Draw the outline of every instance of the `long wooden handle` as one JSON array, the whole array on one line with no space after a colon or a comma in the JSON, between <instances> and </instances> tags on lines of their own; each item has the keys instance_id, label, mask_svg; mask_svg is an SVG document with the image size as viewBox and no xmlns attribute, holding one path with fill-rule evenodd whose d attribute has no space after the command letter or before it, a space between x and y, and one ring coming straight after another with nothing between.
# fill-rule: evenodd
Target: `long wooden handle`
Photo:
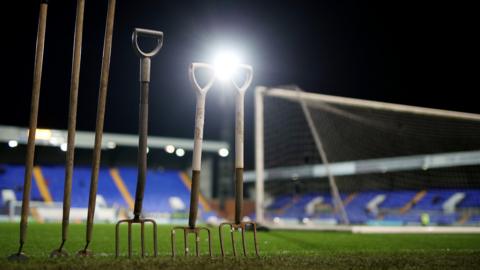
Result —
<instances>
[{"instance_id":1,"label":"long wooden handle","mask_svg":"<svg viewBox=\"0 0 480 270\"><path fill-rule=\"evenodd\" d=\"M80 74L81 54L82 48L83 30L84 14L85 0L78 0L77 3L76 20L74 38L74 44L70 90L70 98L68 120L68 129L67 144L66 161L65 180L63 204L62 233L62 241L65 242L67 238L70 212L72 180L74 163L75 141L75 136L77 112L78 94Z\"/></svg>"},{"instance_id":2,"label":"long wooden handle","mask_svg":"<svg viewBox=\"0 0 480 270\"><path fill-rule=\"evenodd\" d=\"M93 222L95 209L98 180L101 156L101 149L105 112L110 66L113 35L114 21L116 0L109 0L108 5L105 34L103 48L103 54L101 71L99 92L97 108L96 125L94 146L90 187L89 196L89 202L87 218L87 225L86 238L87 246L91 242L93 226Z\"/></svg>"},{"instance_id":3,"label":"long wooden handle","mask_svg":"<svg viewBox=\"0 0 480 270\"><path fill-rule=\"evenodd\" d=\"M26 155L23 194L20 227L20 253L26 237L28 219L31 188L31 183L34 159L35 143L35 136L37 125L38 112L40 93L42 75L45 38L46 25L48 5L46 1L41 1L39 16L39 22L37 34L36 48L34 70L32 93L31 102L30 121Z\"/></svg>"}]
</instances>

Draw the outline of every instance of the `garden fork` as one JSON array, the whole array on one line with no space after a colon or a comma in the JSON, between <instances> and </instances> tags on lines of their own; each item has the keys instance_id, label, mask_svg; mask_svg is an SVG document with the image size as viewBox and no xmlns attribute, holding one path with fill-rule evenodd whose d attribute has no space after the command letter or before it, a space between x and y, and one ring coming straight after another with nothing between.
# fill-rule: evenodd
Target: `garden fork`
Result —
<instances>
[{"instance_id":1,"label":"garden fork","mask_svg":"<svg viewBox=\"0 0 480 270\"><path fill-rule=\"evenodd\" d=\"M150 77L151 58L155 56L161 49L163 42L163 33L158 31L136 28L132 35L132 43L135 51L140 58L140 79L141 89L140 96L139 129L139 141L138 164L138 180L136 190L135 198L134 215L133 219L120 220L116 225L115 242L115 253L117 258L119 255L119 229L121 223L128 223L128 257L132 257L132 224L137 223L141 225L141 256L145 257L145 223L152 223L153 227L153 238L154 252L153 256L156 257L158 253L157 240L157 227L156 222L152 219L141 219L142 205L146 180L147 166L147 147L148 125L148 96ZM138 44L138 37L141 36L155 38L157 42L156 47L150 52L145 52L141 50Z\"/></svg>"},{"instance_id":2,"label":"garden fork","mask_svg":"<svg viewBox=\"0 0 480 270\"><path fill-rule=\"evenodd\" d=\"M175 242L176 231L183 231L184 247L184 252L187 256L189 252L188 243L188 234L195 234L195 247L196 256L199 256L200 252L199 247L200 237L200 233L202 230L206 231L208 235L209 255L212 256L211 240L211 233L208 228L196 226L196 221L198 209L199 186L201 167L201 160L203 136L203 132L205 108L206 95L208 91L212 86L215 80L213 67L204 63L193 63L189 69L189 76L193 86L196 91L196 95L197 99L196 104L195 127L194 138L194 145L192 165L192 177L190 203L189 222L188 226L184 227L182 226L174 227L171 232L172 255L174 258L176 249ZM196 77L196 70L203 69L210 70L212 74L205 86L200 86Z\"/></svg>"}]
</instances>

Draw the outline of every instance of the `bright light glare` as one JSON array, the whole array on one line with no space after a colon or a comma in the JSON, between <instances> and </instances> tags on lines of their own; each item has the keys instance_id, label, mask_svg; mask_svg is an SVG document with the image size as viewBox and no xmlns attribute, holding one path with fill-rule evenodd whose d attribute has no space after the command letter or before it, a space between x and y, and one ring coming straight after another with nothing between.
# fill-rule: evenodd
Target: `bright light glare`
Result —
<instances>
[{"instance_id":1,"label":"bright light glare","mask_svg":"<svg viewBox=\"0 0 480 270\"><path fill-rule=\"evenodd\" d=\"M112 141L109 141L107 144L107 148L110 149L115 149L116 147L116 143Z\"/></svg>"},{"instance_id":2,"label":"bright light glare","mask_svg":"<svg viewBox=\"0 0 480 270\"><path fill-rule=\"evenodd\" d=\"M185 150L181 148L178 148L175 152L178 157L181 157L185 155Z\"/></svg>"},{"instance_id":3,"label":"bright light glare","mask_svg":"<svg viewBox=\"0 0 480 270\"><path fill-rule=\"evenodd\" d=\"M56 137L52 137L49 139L49 143L55 146L57 146L59 143L59 139Z\"/></svg>"},{"instance_id":4,"label":"bright light glare","mask_svg":"<svg viewBox=\"0 0 480 270\"><path fill-rule=\"evenodd\" d=\"M170 154L174 153L175 151L175 147L172 145L168 145L165 147L165 151Z\"/></svg>"},{"instance_id":5,"label":"bright light glare","mask_svg":"<svg viewBox=\"0 0 480 270\"><path fill-rule=\"evenodd\" d=\"M10 140L8 141L8 145L10 148L14 148L18 146L18 141L14 140Z\"/></svg>"},{"instance_id":6,"label":"bright light glare","mask_svg":"<svg viewBox=\"0 0 480 270\"><path fill-rule=\"evenodd\" d=\"M214 60L215 74L218 79L222 81L226 81L232 77L235 71L237 65L240 64L240 57L236 54L232 52L221 52L216 56Z\"/></svg>"},{"instance_id":7,"label":"bright light glare","mask_svg":"<svg viewBox=\"0 0 480 270\"><path fill-rule=\"evenodd\" d=\"M52 133L51 130L47 129L43 129L37 128L35 134L35 139L38 140L48 140L52 137Z\"/></svg>"},{"instance_id":8,"label":"bright light glare","mask_svg":"<svg viewBox=\"0 0 480 270\"><path fill-rule=\"evenodd\" d=\"M230 154L229 153L228 149L224 148L220 148L222 149L219 149L218 154L222 157L226 157Z\"/></svg>"},{"instance_id":9,"label":"bright light glare","mask_svg":"<svg viewBox=\"0 0 480 270\"><path fill-rule=\"evenodd\" d=\"M62 143L60 146L61 151L66 152L67 150L67 143Z\"/></svg>"}]
</instances>

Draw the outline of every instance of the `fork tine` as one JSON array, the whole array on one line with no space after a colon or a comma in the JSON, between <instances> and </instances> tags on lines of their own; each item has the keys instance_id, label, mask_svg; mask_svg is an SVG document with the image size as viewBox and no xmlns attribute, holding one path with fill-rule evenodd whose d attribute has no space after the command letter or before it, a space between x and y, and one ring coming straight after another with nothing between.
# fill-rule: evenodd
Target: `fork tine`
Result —
<instances>
[{"instance_id":1,"label":"fork tine","mask_svg":"<svg viewBox=\"0 0 480 270\"><path fill-rule=\"evenodd\" d=\"M152 219L145 219L144 222L147 223L152 223L153 229L153 249L154 247L153 256L156 257L157 257L158 253L158 245L157 230L157 226L156 222Z\"/></svg>"},{"instance_id":2,"label":"fork tine","mask_svg":"<svg viewBox=\"0 0 480 270\"><path fill-rule=\"evenodd\" d=\"M196 256L198 257L200 252L199 251L199 243L200 239L199 235L198 230L195 230L194 235L195 233L195 242L196 252Z\"/></svg>"},{"instance_id":3,"label":"fork tine","mask_svg":"<svg viewBox=\"0 0 480 270\"><path fill-rule=\"evenodd\" d=\"M132 252L132 235L131 237L132 231L131 231L132 229L132 224L129 220L128 223L128 257L131 258Z\"/></svg>"},{"instance_id":4,"label":"fork tine","mask_svg":"<svg viewBox=\"0 0 480 270\"><path fill-rule=\"evenodd\" d=\"M236 256L236 249L234 235L235 229L233 225L231 223L230 226L231 237L233 252L233 256Z\"/></svg>"},{"instance_id":5,"label":"fork tine","mask_svg":"<svg viewBox=\"0 0 480 270\"><path fill-rule=\"evenodd\" d=\"M172 257L175 257L176 253L175 255L176 246L175 242L176 240L175 236L176 234L175 229L174 227L171 231L171 243L172 253Z\"/></svg>"},{"instance_id":6,"label":"fork tine","mask_svg":"<svg viewBox=\"0 0 480 270\"><path fill-rule=\"evenodd\" d=\"M257 258L259 256L258 245L257 240L257 236L256 223L252 223L254 222L250 223L253 225L254 243L254 245Z\"/></svg>"},{"instance_id":7,"label":"fork tine","mask_svg":"<svg viewBox=\"0 0 480 270\"><path fill-rule=\"evenodd\" d=\"M225 255L224 252L223 239L223 235L222 230L224 225L227 225L222 223L223 224L220 224L219 228L219 232L220 248L222 257L226 256Z\"/></svg>"},{"instance_id":8,"label":"fork tine","mask_svg":"<svg viewBox=\"0 0 480 270\"><path fill-rule=\"evenodd\" d=\"M242 224L241 227L241 232L242 242L243 252L244 256L247 256L246 249L245 232L245 224Z\"/></svg>"},{"instance_id":9,"label":"fork tine","mask_svg":"<svg viewBox=\"0 0 480 270\"><path fill-rule=\"evenodd\" d=\"M187 231L188 230L184 229L184 248L185 256L189 255L188 254L188 250L189 252L188 248L187 235Z\"/></svg>"},{"instance_id":10,"label":"fork tine","mask_svg":"<svg viewBox=\"0 0 480 270\"><path fill-rule=\"evenodd\" d=\"M212 257L212 253L211 240L211 233L209 229L204 227L200 228L207 231L208 239L209 252L209 256Z\"/></svg>"},{"instance_id":11,"label":"fork tine","mask_svg":"<svg viewBox=\"0 0 480 270\"><path fill-rule=\"evenodd\" d=\"M253 230L254 241L255 253L258 258L259 254L257 239L257 234L256 223L254 222L247 222L244 224L248 225L247 224L252 226Z\"/></svg>"},{"instance_id":12,"label":"fork tine","mask_svg":"<svg viewBox=\"0 0 480 270\"><path fill-rule=\"evenodd\" d=\"M117 222L115 230L115 257L118 258L119 254L119 226L122 221L118 221L120 222Z\"/></svg>"},{"instance_id":13,"label":"fork tine","mask_svg":"<svg viewBox=\"0 0 480 270\"><path fill-rule=\"evenodd\" d=\"M142 221L140 222L141 226L141 257L143 258L145 255L145 234L144 221Z\"/></svg>"}]
</instances>

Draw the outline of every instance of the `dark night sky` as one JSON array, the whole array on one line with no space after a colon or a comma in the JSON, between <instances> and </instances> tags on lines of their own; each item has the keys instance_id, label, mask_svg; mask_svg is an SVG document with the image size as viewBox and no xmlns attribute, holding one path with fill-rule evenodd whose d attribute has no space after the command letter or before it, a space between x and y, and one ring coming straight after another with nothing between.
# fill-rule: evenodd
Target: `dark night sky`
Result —
<instances>
[{"instance_id":1,"label":"dark night sky","mask_svg":"<svg viewBox=\"0 0 480 270\"><path fill-rule=\"evenodd\" d=\"M192 137L193 131L195 96L187 78L187 66L193 61L210 61L215 48L232 46L241 50L245 61L253 65L255 72L253 85L276 85L297 84L306 91L480 113L476 93L479 89L478 74L478 42L477 15L472 4L408 1L266 1L139 1L117 0L116 16L105 132L136 133L138 105L138 59L132 50L130 42L131 31L135 27L156 29L165 32L164 48L153 61L150 100L150 134L162 136ZM39 0L2 2L2 11L13 16L2 15L2 86L0 98L0 125L28 126L28 119ZM49 7L44 72L39 117L39 127L66 129L71 59L76 1L52 0ZM81 130L94 130L96 108L107 0L86 1L86 9L77 128ZM209 92L205 131L205 139L220 139L219 125L221 116L233 117L233 106L231 114L219 113L219 87ZM247 144L253 144L253 88L247 97ZM252 157L252 147L247 149L247 157Z\"/></svg>"}]
</instances>

